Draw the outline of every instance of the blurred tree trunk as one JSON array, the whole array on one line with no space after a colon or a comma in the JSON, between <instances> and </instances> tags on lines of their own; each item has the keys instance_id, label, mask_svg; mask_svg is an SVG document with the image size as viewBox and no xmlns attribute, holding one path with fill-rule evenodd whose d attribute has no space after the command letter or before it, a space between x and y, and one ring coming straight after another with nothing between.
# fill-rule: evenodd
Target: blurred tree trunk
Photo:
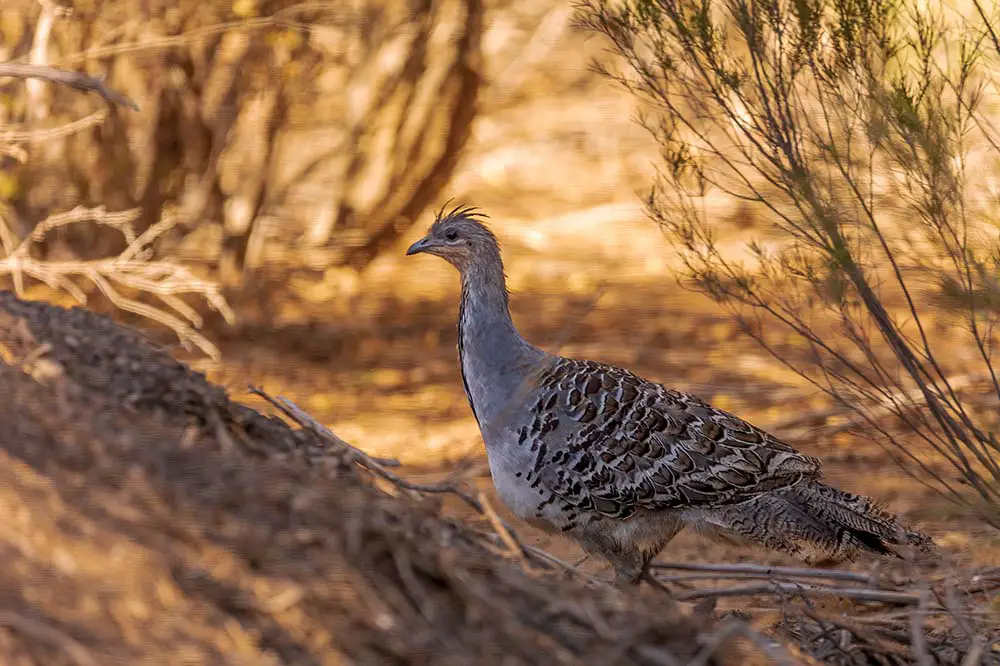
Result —
<instances>
[{"instance_id":1,"label":"blurred tree trunk","mask_svg":"<svg viewBox=\"0 0 1000 666\"><path fill-rule=\"evenodd\" d=\"M57 16L43 45L35 35L42 10L38 2L0 8L3 55L22 61L44 52L49 64L107 75L111 84L140 103L141 112L104 111L93 98L55 89L46 95L45 109L33 113L22 82L2 83L7 102L0 106L0 124L17 124L38 132L64 127L57 137L23 143L28 159L10 165L0 197L27 227L52 214L81 204L144 209L140 232L168 213L182 219L182 232L170 242L210 264L228 285L237 286L274 257L308 256L311 265L340 265L361 269L405 232L448 182L470 133L478 92L483 9L481 0L352 0L331 4L299 3L288 0L183 0L173 3L144 0L98 3L74 0L72 16ZM58 233L59 242L77 256L106 255L121 237L68 230ZM79 129L65 125L96 113L106 115ZM196 239L184 246L183 235Z\"/></svg>"},{"instance_id":2,"label":"blurred tree trunk","mask_svg":"<svg viewBox=\"0 0 1000 666\"><path fill-rule=\"evenodd\" d=\"M430 20L411 48L410 57L403 69L403 76L392 92L402 97L400 110L396 111L389 105L379 111L385 115L398 114L395 127L397 142L393 151L404 156L386 166L389 174L378 202L364 222L368 233L364 242L346 253L345 263L359 269L363 268L383 250L394 243L407 230L414 219L435 199L451 177L460 152L470 135L480 83L479 69L481 65L480 40L483 24L482 0L464 0L465 23L447 57L444 73L429 72L428 43L433 24ZM348 204L342 204L340 215L348 229L357 224L358 217ZM434 91L420 95L419 84L426 79L434 79ZM360 179L360 168L353 168L349 171L356 184Z\"/></svg>"}]
</instances>

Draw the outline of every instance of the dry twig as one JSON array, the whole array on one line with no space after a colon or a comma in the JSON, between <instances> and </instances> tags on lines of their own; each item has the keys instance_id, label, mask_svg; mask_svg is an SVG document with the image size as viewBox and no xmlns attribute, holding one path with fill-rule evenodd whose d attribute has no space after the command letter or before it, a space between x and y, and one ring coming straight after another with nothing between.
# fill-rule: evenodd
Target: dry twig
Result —
<instances>
[{"instance_id":1,"label":"dry twig","mask_svg":"<svg viewBox=\"0 0 1000 666\"><path fill-rule=\"evenodd\" d=\"M876 405L868 409L863 415L856 412L858 407L842 403L800 414L769 424L767 429L781 434L790 440L818 434L816 428L802 428L814 423L821 423L820 430L823 436L829 436L864 426L871 420L895 416L902 410L916 410L926 407L928 398L926 393L919 389L905 390L895 390L887 389L886 396L879 396ZM961 392L989 379L986 373L976 372L947 377L946 380L952 391ZM843 417L842 421L831 424L826 423L832 417Z\"/></svg>"},{"instance_id":2,"label":"dry twig","mask_svg":"<svg viewBox=\"0 0 1000 666\"><path fill-rule=\"evenodd\" d=\"M101 124L107 117L107 109L101 109L79 119L59 126L46 129L22 130L6 130L0 131L0 148L17 158L23 154L23 159L19 159L23 164L27 159L27 154L15 144L22 143L37 143L65 137Z\"/></svg>"},{"instance_id":3,"label":"dry twig","mask_svg":"<svg viewBox=\"0 0 1000 666\"><path fill-rule=\"evenodd\" d=\"M0 612L0 627L11 628L32 638L58 647L74 662L79 666L97 666L97 661L84 646L60 630L34 619L9 611Z\"/></svg>"},{"instance_id":4,"label":"dry twig","mask_svg":"<svg viewBox=\"0 0 1000 666\"><path fill-rule=\"evenodd\" d=\"M860 601L905 604L918 604L921 596L917 593L859 588L846 588L822 586L810 584L773 581L771 582L752 585L697 590L676 595L678 599L688 601L712 597L753 596L763 594L786 594L806 596L834 596Z\"/></svg>"},{"instance_id":5,"label":"dry twig","mask_svg":"<svg viewBox=\"0 0 1000 666\"><path fill-rule=\"evenodd\" d=\"M0 76L27 79L38 79L67 86L77 91L96 94L110 104L124 106L135 111L139 111L139 105L124 95L107 87L103 79L94 77L78 72L74 72L41 65L14 63L0 63Z\"/></svg>"}]
</instances>

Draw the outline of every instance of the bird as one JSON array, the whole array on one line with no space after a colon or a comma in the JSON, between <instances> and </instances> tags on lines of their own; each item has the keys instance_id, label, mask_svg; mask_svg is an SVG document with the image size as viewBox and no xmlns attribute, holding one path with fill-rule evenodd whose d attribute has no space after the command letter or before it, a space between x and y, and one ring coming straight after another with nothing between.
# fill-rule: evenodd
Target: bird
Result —
<instances>
[{"instance_id":1,"label":"bird","mask_svg":"<svg viewBox=\"0 0 1000 666\"><path fill-rule=\"evenodd\" d=\"M442 258L458 270L461 280L458 332L459 365L465 393L484 442L491 476L499 498L518 517L548 533L568 535L587 553L609 563L618 585L628 588L650 579L649 564L685 526L734 542L751 543L794 556L808 563L852 560L864 552L904 558L933 547L931 537L907 529L872 499L823 484L820 459L800 453L766 431L691 394L661 385L618 366L552 354L525 340L513 322L499 240L483 221L487 216L475 207L459 206L437 212L427 234L407 248L406 255L427 254Z\"/></svg>"}]
</instances>

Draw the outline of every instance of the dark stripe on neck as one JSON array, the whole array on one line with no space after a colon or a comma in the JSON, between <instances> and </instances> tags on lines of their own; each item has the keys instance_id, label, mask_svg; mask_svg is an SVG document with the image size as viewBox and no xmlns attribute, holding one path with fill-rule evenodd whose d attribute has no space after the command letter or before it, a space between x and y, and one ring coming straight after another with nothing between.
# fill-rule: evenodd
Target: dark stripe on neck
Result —
<instances>
[{"instance_id":1,"label":"dark stripe on neck","mask_svg":"<svg viewBox=\"0 0 1000 666\"><path fill-rule=\"evenodd\" d=\"M468 298L467 289L463 286L460 303L458 329L458 348L460 369L464 390L475 419L480 426L482 425L473 400L466 375L465 356L465 316Z\"/></svg>"}]
</instances>

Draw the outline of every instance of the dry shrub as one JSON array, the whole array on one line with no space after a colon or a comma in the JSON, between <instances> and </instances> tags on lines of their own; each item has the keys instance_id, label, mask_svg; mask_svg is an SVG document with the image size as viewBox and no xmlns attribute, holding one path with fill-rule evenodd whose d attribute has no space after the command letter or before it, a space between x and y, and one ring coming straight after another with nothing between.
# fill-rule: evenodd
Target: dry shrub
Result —
<instances>
[{"instance_id":1,"label":"dry shrub","mask_svg":"<svg viewBox=\"0 0 1000 666\"><path fill-rule=\"evenodd\" d=\"M189 269L174 262L153 258L153 244L178 224L175 216L166 216L140 234L136 234L135 223L141 212L137 209L109 214L103 207L89 209L79 206L70 211L52 215L41 221L23 238L18 237L9 207L0 203L0 276L8 277L19 297L25 294L26 278L42 282L53 290L65 292L82 304L87 303L87 287L97 289L118 309L156 321L172 329L185 347L196 346L215 360L219 358L218 348L196 330L203 324L202 316L182 298L189 295L201 296L210 307L231 324L235 316L216 284L198 277ZM89 226L91 233L107 229L119 234L124 245L115 256L89 260L39 259L39 251L50 236L75 225ZM117 105L137 111L139 107L124 95L110 88L101 80L82 73L33 64L0 63L0 75L37 82L55 83L100 96L112 109ZM102 121L107 114L106 110L52 131L0 131L0 153L23 164L28 156L17 142L49 140L68 134L89 123ZM158 306L140 300L144 296L158 298Z\"/></svg>"},{"instance_id":2,"label":"dry shrub","mask_svg":"<svg viewBox=\"0 0 1000 666\"><path fill-rule=\"evenodd\" d=\"M167 214L184 222L171 237L176 241L193 232L191 243L160 246L160 252L181 251L208 262L231 285L275 257L297 265L362 267L403 232L446 184L467 138L476 107L482 8L480 0L357 0L339 3L306 3L281 0L149 2L129 1L112 3L70 2L65 13L51 3L22 2L2 8L0 58L107 74L109 83L140 103L141 112L93 111L92 102L69 93L28 86L8 97L0 108L0 124L14 124L33 133L7 143L28 156L26 160L9 159L0 188L17 236L25 237L39 220L79 205L143 211L136 228L141 232ZM118 237L65 229L59 239L81 258L112 256L121 249Z\"/></svg>"},{"instance_id":3,"label":"dry shrub","mask_svg":"<svg viewBox=\"0 0 1000 666\"><path fill-rule=\"evenodd\" d=\"M648 201L650 214L664 228L685 261L687 284L720 302L769 352L833 399L850 417L858 435L873 437L911 474L1000 529L1000 444L994 434L1000 383L995 367L999 249L996 238L995 179L1000 147L995 114L1000 46L997 9L976 0L957 6L906 0L780 2L776 0L594 0L583 5L582 21L610 39L624 66L621 72L607 72L648 104L646 123L662 152L661 173ZM742 259L722 246L727 231L709 211L717 200L743 201L766 221L750 235Z\"/></svg>"}]
</instances>

